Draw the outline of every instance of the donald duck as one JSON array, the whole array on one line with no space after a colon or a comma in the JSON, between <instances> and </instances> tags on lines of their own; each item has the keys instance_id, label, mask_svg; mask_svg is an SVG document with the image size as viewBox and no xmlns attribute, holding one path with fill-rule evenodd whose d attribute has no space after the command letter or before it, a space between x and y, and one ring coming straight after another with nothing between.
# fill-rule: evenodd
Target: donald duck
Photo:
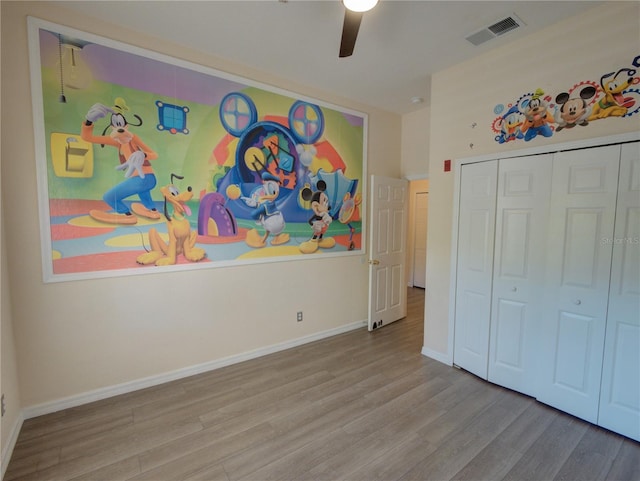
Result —
<instances>
[{"instance_id":1,"label":"donald duck","mask_svg":"<svg viewBox=\"0 0 640 481\"><path fill-rule=\"evenodd\" d=\"M275 246L287 243L290 239L289 233L283 233L286 223L282 214L275 202L279 194L279 178L268 172L264 172L261 177L263 184L252 191L250 197L241 196L240 188L236 185L230 185L227 189L227 195L230 199L235 200L239 198L244 201L246 205L253 208L251 214L252 218L256 220L256 223L264 228L265 232L262 236L255 227L247 232L245 241L250 247L257 248L261 248L266 246L266 242L270 235L273 236L270 243Z\"/></svg>"}]
</instances>

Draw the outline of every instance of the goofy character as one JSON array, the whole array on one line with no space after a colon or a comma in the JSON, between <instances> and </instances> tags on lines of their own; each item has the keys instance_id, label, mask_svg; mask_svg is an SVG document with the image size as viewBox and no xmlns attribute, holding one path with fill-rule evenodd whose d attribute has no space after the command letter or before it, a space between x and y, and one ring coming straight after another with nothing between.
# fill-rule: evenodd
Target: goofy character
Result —
<instances>
[{"instance_id":1,"label":"goofy character","mask_svg":"<svg viewBox=\"0 0 640 481\"><path fill-rule=\"evenodd\" d=\"M548 103L543 99L544 91L541 89L537 89L526 106L524 112L525 119L520 129L524 135L524 140L528 142L533 139L539 134L545 137L551 137L553 134L553 130L550 125L555 120L552 114L548 109Z\"/></svg>"},{"instance_id":2,"label":"goofy character","mask_svg":"<svg viewBox=\"0 0 640 481\"><path fill-rule=\"evenodd\" d=\"M89 110L82 125L81 132L82 139L89 142L99 144L103 147L107 144L118 149L119 163L115 170L125 171L125 180L113 187L104 194L103 199L116 213L111 213L93 209L89 213L92 218L99 221L114 224L136 224L137 220L123 200L133 195L138 195L142 204L134 203L130 206L135 214L152 219L158 219L162 216L156 209L151 196L151 191L157 184L150 162L158 157L157 153L150 148L135 134L129 130L129 125L142 126L142 119L137 115L133 114L139 123L130 125L123 113L129 110L123 98L116 98L113 108L98 103L94 104ZM93 126L95 122L111 113L110 123L99 136L93 135ZM110 127L111 131L109 135L105 135Z\"/></svg>"}]
</instances>

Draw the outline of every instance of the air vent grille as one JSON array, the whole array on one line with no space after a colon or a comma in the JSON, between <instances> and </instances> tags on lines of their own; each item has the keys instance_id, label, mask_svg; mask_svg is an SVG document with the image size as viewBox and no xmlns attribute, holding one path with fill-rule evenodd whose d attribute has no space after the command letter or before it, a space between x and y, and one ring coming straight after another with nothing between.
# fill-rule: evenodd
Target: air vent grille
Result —
<instances>
[{"instance_id":1,"label":"air vent grille","mask_svg":"<svg viewBox=\"0 0 640 481\"><path fill-rule=\"evenodd\" d=\"M488 27L491 32L498 36L508 32L517 28L520 26L518 22L515 21L513 17L508 17Z\"/></svg>"},{"instance_id":2,"label":"air vent grille","mask_svg":"<svg viewBox=\"0 0 640 481\"><path fill-rule=\"evenodd\" d=\"M477 46L505 33L506 33L514 30L525 24L516 16L512 15L494 23L491 25L465 37L465 39L474 45Z\"/></svg>"}]
</instances>

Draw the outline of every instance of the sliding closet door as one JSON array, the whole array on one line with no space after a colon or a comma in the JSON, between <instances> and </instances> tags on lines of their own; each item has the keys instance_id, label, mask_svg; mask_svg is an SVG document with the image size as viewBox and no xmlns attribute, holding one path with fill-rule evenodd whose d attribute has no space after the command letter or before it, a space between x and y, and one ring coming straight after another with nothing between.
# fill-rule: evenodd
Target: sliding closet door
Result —
<instances>
[{"instance_id":1,"label":"sliding closet door","mask_svg":"<svg viewBox=\"0 0 640 481\"><path fill-rule=\"evenodd\" d=\"M540 323L542 305L539 301L543 293L545 248L551 184L552 154L516 158L500 161L498 183L495 250L491 320L488 381L534 396L534 376L537 365L534 357L538 342L536 338Z\"/></svg>"},{"instance_id":2,"label":"sliding closet door","mask_svg":"<svg viewBox=\"0 0 640 481\"><path fill-rule=\"evenodd\" d=\"M487 369L489 342L489 329L491 306L497 174L498 160L464 165L461 170L460 203L458 233L458 262L456 276L456 291L454 345L454 363L459 366L485 379L487 378Z\"/></svg>"},{"instance_id":3,"label":"sliding closet door","mask_svg":"<svg viewBox=\"0 0 640 481\"><path fill-rule=\"evenodd\" d=\"M615 230L613 238L602 238L603 243L613 244L613 255L609 304L605 343L599 417L597 424L640 441L640 227L640 143L622 145L620 173Z\"/></svg>"},{"instance_id":4,"label":"sliding closet door","mask_svg":"<svg viewBox=\"0 0 640 481\"><path fill-rule=\"evenodd\" d=\"M543 320L541 326L541 342L538 359L541 377L537 399L591 422L597 422L611 261L612 246L603 240L613 238L620 146L607 146L559 153L554 156L551 206L549 223Z\"/></svg>"}]
</instances>

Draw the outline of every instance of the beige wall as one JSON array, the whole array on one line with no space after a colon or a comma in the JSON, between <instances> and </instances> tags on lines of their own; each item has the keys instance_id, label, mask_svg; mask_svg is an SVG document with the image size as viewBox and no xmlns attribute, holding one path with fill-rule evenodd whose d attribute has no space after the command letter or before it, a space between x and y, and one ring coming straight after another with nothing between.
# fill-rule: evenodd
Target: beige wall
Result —
<instances>
[{"instance_id":1,"label":"beige wall","mask_svg":"<svg viewBox=\"0 0 640 481\"><path fill-rule=\"evenodd\" d=\"M414 260L415 214L415 193L428 191L428 183L429 123L429 115L430 111L427 106L421 109L402 116L401 149L401 175L410 180L407 239L407 252L406 279L408 285L413 285Z\"/></svg>"},{"instance_id":2,"label":"beige wall","mask_svg":"<svg viewBox=\"0 0 640 481\"><path fill-rule=\"evenodd\" d=\"M402 125L401 140L402 138L401 166L402 176L409 179L422 179L428 177L429 169L428 157L429 151L430 110L427 106L417 111L406 114L402 116Z\"/></svg>"},{"instance_id":3,"label":"beige wall","mask_svg":"<svg viewBox=\"0 0 640 481\"><path fill-rule=\"evenodd\" d=\"M367 319L368 268L363 256L307 260L84 281L44 284L42 280L31 101L29 85L26 16L31 15L246 77L369 114L368 174L400 177L400 116L370 109L365 106L197 52L90 18L60 9L50 2L2 2L2 195L12 208L5 213L6 225L13 226L5 233L15 341L22 406L26 408L193 366L334 329ZM295 313L304 310L304 322L296 323Z\"/></svg>"},{"instance_id":4,"label":"beige wall","mask_svg":"<svg viewBox=\"0 0 640 481\"><path fill-rule=\"evenodd\" d=\"M494 141L494 135L489 128L495 116L493 109L495 105L512 101L525 92L541 88L547 92L556 94L571 88L576 82L587 79L599 80L600 76L623 67L629 67L634 57L640 53L640 2L607 2L530 37L519 40L434 75L432 81L431 121L429 167L430 190L424 347L423 353L450 363L448 323L453 191L453 172L443 173L442 160L461 158L528 148L640 130L640 116L594 121L587 127L577 127L557 133L549 139L539 137L529 142L512 142L500 145Z\"/></svg>"}]
</instances>

